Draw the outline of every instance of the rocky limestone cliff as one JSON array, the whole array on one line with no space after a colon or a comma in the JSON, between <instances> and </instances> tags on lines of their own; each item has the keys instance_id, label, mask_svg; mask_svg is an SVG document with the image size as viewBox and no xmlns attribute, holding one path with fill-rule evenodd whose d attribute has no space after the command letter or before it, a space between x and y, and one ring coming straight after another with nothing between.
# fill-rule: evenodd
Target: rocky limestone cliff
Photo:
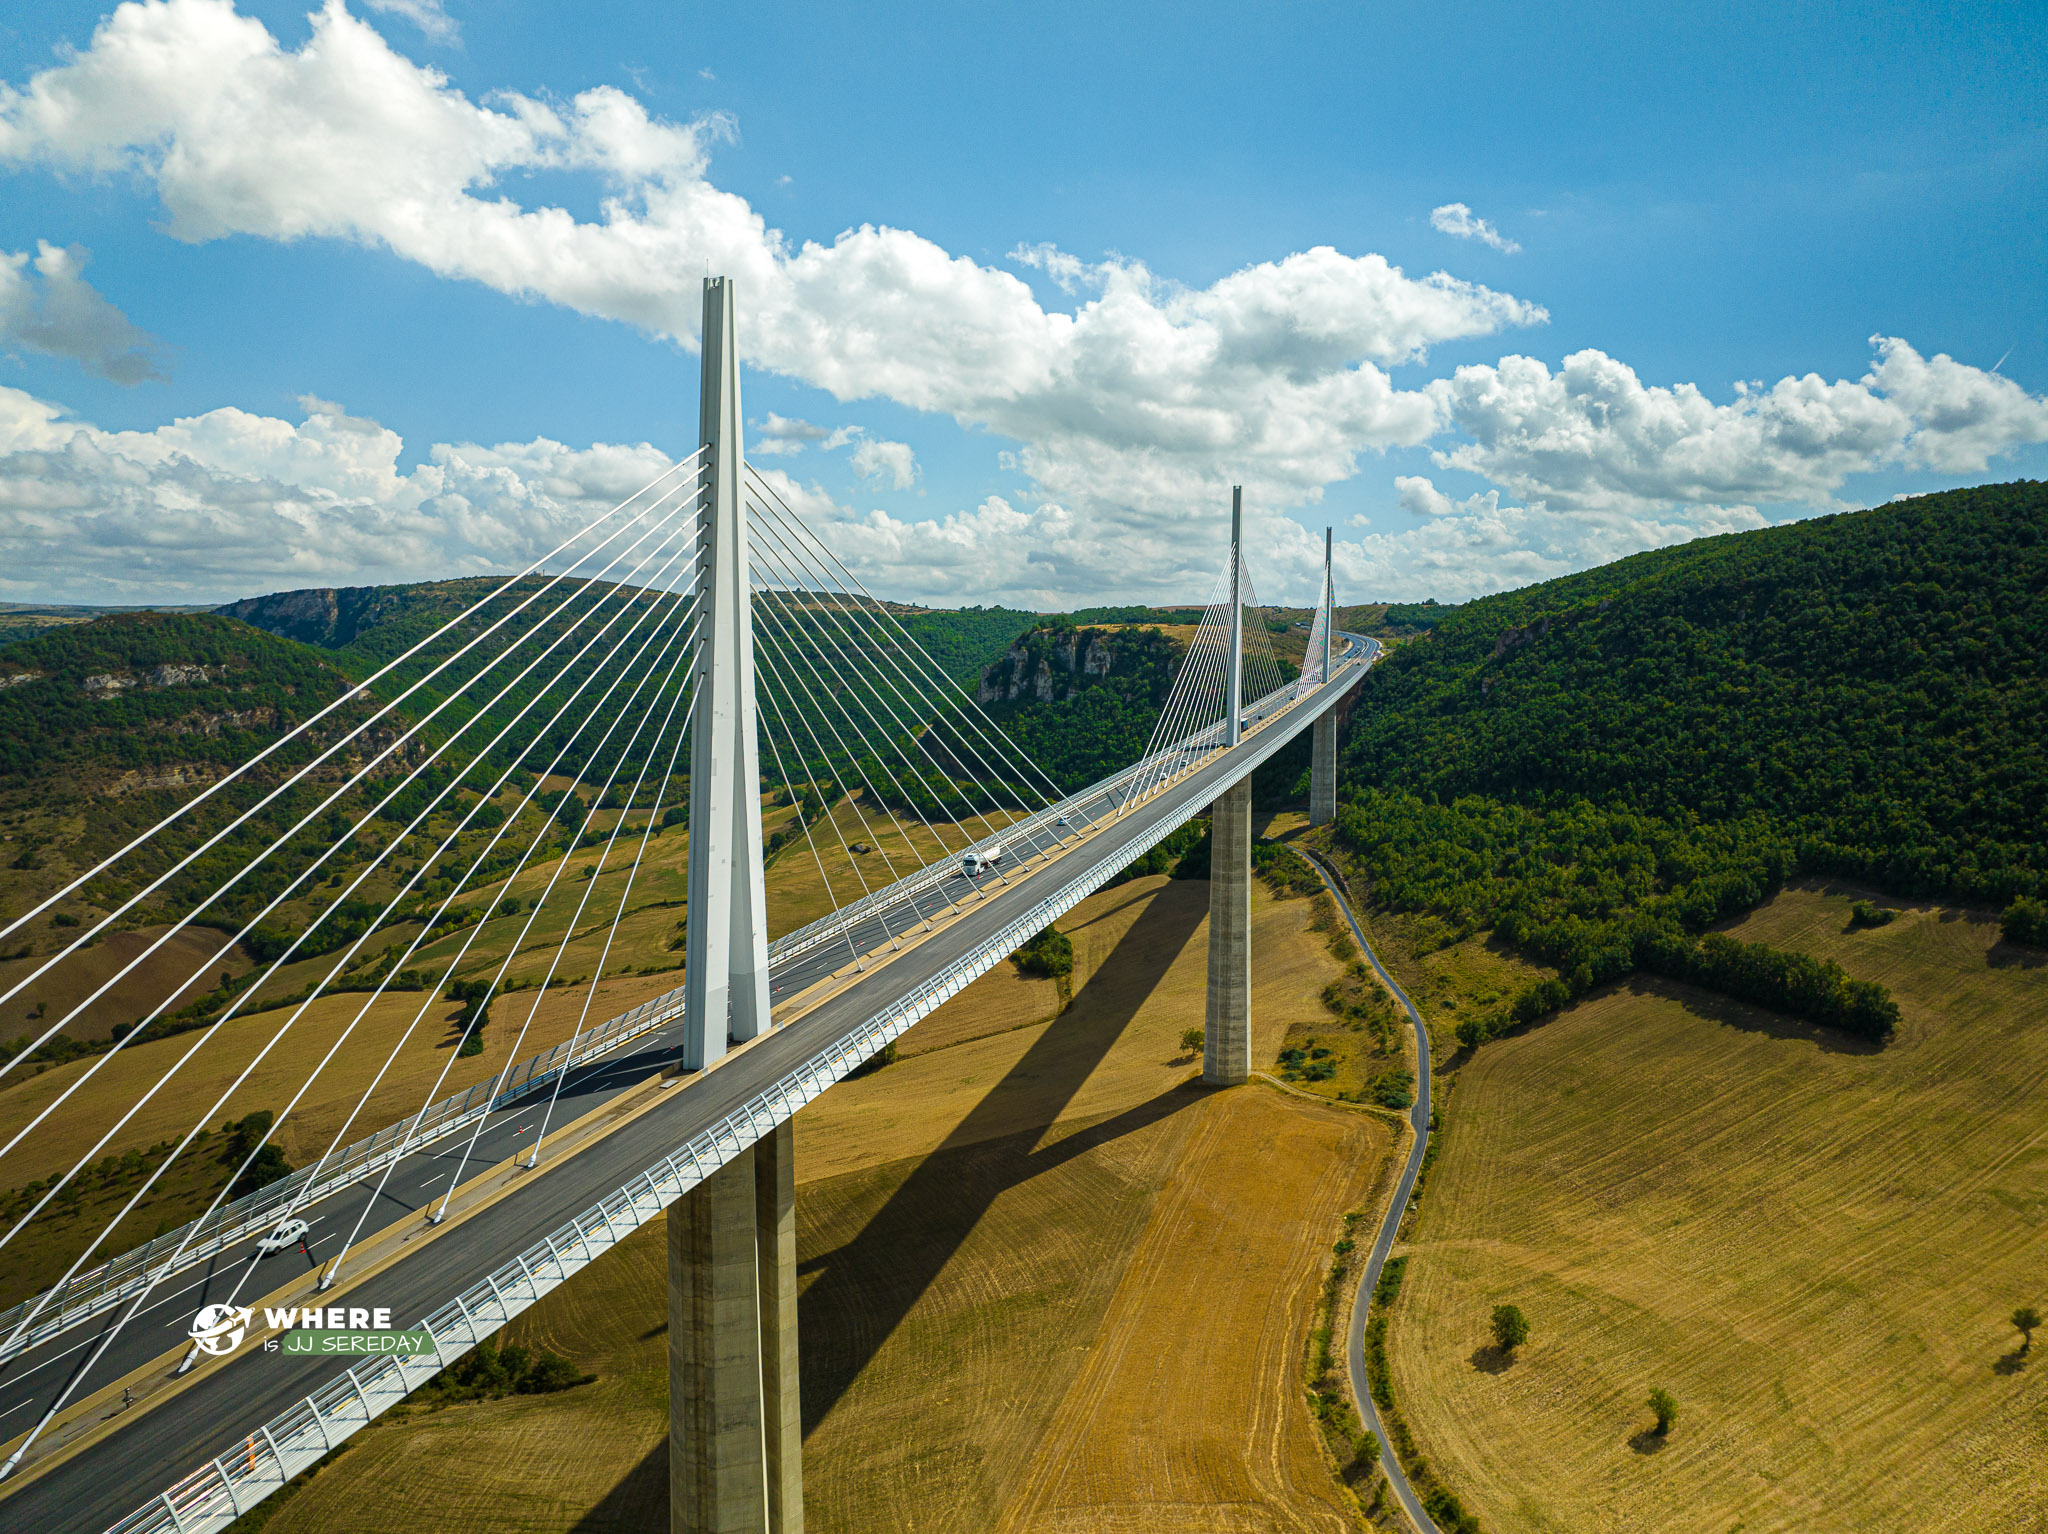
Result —
<instances>
[{"instance_id":1,"label":"rocky limestone cliff","mask_svg":"<svg viewBox=\"0 0 2048 1534\"><path fill-rule=\"evenodd\" d=\"M278 636L323 648L336 649L349 645L361 632L406 606L407 593L420 588L394 587L351 587L347 588L308 588L241 600L214 610L221 615L234 618Z\"/></svg>"},{"instance_id":2,"label":"rocky limestone cliff","mask_svg":"<svg viewBox=\"0 0 2048 1534\"><path fill-rule=\"evenodd\" d=\"M1036 629L1020 637L1001 658L984 671L977 698L981 704L1011 703L1027 697L1044 703L1077 696L1087 680L1107 677L1113 669L1115 653L1114 634L1092 629Z\"/></svg>"}]
</instances>

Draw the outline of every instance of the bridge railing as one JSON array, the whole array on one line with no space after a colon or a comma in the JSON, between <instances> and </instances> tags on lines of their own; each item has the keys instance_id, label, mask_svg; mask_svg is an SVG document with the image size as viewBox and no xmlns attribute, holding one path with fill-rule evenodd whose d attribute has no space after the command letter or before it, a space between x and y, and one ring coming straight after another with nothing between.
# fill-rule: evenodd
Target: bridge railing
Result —
<instances>
[{"instance_id":1,"label":"bridge railing","mask_svg":"<svg viewBox=\"0 0 2048 1534\"><path fill-rule=\"evenodd\" d=\"M305 1167L72 1278L68 1283L0 1311L0 1333L11 1336L25 1314L36 1319L10 1347L0 1340L0 1360L11 1357L75 1323L114 1306L158 1280L199 1263L275 1224L284 1211L310 1204L474 1123L478 1118L553 1083L558 1076L668 1022L681 1013L684 993L677 987L574 1037L348 1146L329 1159Z\"/></svg>"},{"instance_id":2,"label":"bridge railing","mask_svg":"<svg viewBox=\"0 0 2048 1534\"><path fill-rule=\"evenodd\" d=\"M521 1099L565 1073L681 1015L684 992L679 986L513 1066L507 1072L433 1104L418 1114L354 1143L329 1160L304 1168L75 1277L55 1292L38 1295L0 1312L0 1362L118 1303L162 1278L195 1265L272 1226L284 1211L315 1202L474 1123L476 1119ZM1221 721L1019 822L1003 833L1021 839L1055 827L1062 816L1073 818L1087 801L1102 798L1156 770L1162 757L1177 753L1180 763L1146 787L1145 799L1170 790L1221 747ZM777 940L769 948L773 964L840 938L852 924L958 872L958 859L949 856ZM1288 710L1301 694L1293 682L1246 704L1247 718L1260 727ZM31 1311L37 1318L10 1347L3 1341Z\"/></svg>"},{"instance_id":3,"label":"bridge railing","mask_svg":"<svg viewBox=\"0 0 2048 1534\"><path fill-rule=\"evenodd\" d=\"M116 1524L108 1534L215 1534L603 1253L611 1249L989 970L1177 828L1182 819L1167 817L1084 872L866 1022L856 1027L617 1190L488 1273L418 1323L437 1344L433 1356L389 1356L350 1367Z\"/></svg>"}]
</instances>

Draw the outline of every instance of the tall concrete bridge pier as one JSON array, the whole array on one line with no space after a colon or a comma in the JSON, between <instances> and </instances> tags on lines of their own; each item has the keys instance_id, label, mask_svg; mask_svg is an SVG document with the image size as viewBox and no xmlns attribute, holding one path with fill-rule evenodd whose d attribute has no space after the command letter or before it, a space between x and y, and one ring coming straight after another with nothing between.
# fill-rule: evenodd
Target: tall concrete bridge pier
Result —
<instances>
[{"instance_id":1,"label":"tall concrete bridge pier","mask_svg":"<svg viewBox=\"0 0 2048 1534\"><path fill-rule=\"evenodd\" d=\"M1204 1040L1204 1082L1214 1085L1237 1085L1249 1077L1251 781L1248 775L1222 794L1212 805L1211 826L1209 951ZM1242 589L1242 487L1233 487L1230 554L1228 658L1223 736L1225 748L1236 747L1241 738L1243 622Z\"/></svg>"},{"instance_id":2,"label":"tall concrete bridge pier","mask_svg":"<svg viewBox=\"0 0 2048 1534\"><path fill-rule=\"evenodd\" d=\"M671 1534L800 1534L803 1524L792 1130L787 1120L668 1209ZM705 281L702 360L702 519L696 576L702 630L694 673L698 702L692 741L684 1065L698 1070L772 1026L765 913L747 525L742 494L741 413L731 280Z\"/></svg>"},{"instance_id":3,"label":"tall concrete bridge pier","mask_svg":"<svg viewBox=\"0 0 2048 1534\"><path fill-rule=\"evenodd\" d=\"M1216 799L1211 807L1210 912L1203 1079L1209 1085L1232 1086L1249 1080L1251 955L1250 924L1252 781L1248 775ZM1234 486L1230 559L1230 661L1227 669L1224 738L1226 746L1237 746L1241 732L1243 644L1242 619L1242 488ZM1311 823L1319 826L1335 818L1337 716L1333 709L1318 717L1312 726ZM1311 639L1320 653L1304 656L1304 669L1320 663L1319 677L1329 678L1334 615L1331 580L1332 531L1326 528L1321 635Z\"/></svg>"}]
</instances>

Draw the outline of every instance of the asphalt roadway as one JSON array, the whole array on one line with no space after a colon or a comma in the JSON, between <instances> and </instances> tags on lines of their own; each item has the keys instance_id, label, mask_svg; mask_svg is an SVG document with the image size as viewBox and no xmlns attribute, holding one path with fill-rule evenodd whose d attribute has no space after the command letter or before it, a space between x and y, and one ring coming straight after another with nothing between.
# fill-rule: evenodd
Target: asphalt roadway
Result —
<instances>
[{"instance_id":1,"label":"asphalt roadway","mask_svg":"<svg viewBox=\"0 0 2048 1534\"><path fill-rule=\"evenodd\" d=\"M1363 1424L1375 1433L1381 1446L1380 1465L1403 1508L1421 1534L1438 1534L1437 1527L1423 1508L1397 1458L1365 1382L1364 1337L1370 1300L1400 1227L1426 1155L1431 1109L1431 1065L1428 1032L1411 1000L1386 971L1364 935L1343 889L1320 858L1311 852L1310 861L1342 911L1363 954L1386 987L1405 1009L1414 1029L1417 1058L1417 1094L1409 1115L1414 1134L1410 1152L1360 1278L1348 1338L1350 1388Z\"/></svg>"},{"instance_id":2,"label":"asphalt roadway","mask_svg":"<svg viewBox=\"0 0 2048 1534\"><path fill-rule=\"evenodd\" d=\"M1043 878L1024 847L1009 840L1002 874L945 879L871 917L854 931L854 943L877 961L860 978L794 1022L775 1029L727 1066L690 1077L655 1108L568 1158L541 1165L529 1183L399 1260L347 1302L390 1309L396 1317L426 1316L494 1265L538 1241L924 982L937 977L986 938L1164 822L1177 824L1191 817L1338 699L1363 674L1350 667L1295 708L1300 724L1258 733L1119 820L1106 819L1121 789L1111 786L1084 802L1066 836L1085 830L1087 816L1105 817L1080 860L1054 862ZM211 1456L217 1455L338 1372L333 1358L251 1350L46 1473L0 1487L0 1525L10 1530L103 1530ZM257 1259L253 1240L164 1282L165 1294L136 1313L70 1398L80 1398L181 1343L195 1311L227 1294L247 1262L265 1269L243 1285L244 1300L274 1290L296 1272L330 1257L367 1200L372 1184L340 1191L306 1209L311 1246ZM0 1433L10 1439L31 1424L122 1312L119 1308L0 1365ZM632 1041L618 1057L591 1062L566 1081L552 1124L563 1125L670 1065L680 1044L681 1020ZM412 1217L443 1190L468 1137L457 1134L399 1163L365 1228L366 1233ZM544 1096L491 1115L464 1180L524 1151L538 1122ZM791 996L848 964L847 947L834 943L814 947L771 975L774 993ZM890 953L893 935L947 911L949 900L963 915L901 953ZM1353 654L1377 650L1371 641L1355 640Z\"/></svg>"}]
</instances>

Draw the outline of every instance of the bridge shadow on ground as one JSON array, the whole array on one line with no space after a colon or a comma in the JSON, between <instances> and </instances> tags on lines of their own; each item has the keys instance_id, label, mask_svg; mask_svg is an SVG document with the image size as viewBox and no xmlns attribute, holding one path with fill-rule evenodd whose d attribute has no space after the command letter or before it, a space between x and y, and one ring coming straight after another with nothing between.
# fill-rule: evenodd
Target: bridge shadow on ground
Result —
<instances>
[{"instance_id":1,"label":"bridge shadow on ground","mask_svg":"<svg viewBox=\"0 0 2048 1534\"><path fill-rule=\"evenodd\" d=\"M1066 1009L930 1154L909 1174L853 1240L800 1264L800 1273L818 1273L800 1298L799 1321L803 1347L803 1431L809 1435L845 1394L1004 1192L1113 1140L1148 1126L1200 1099L1200 1086L1176 1087L1047 1145L1040 1144L1180 955L1206 913L1206 902L1154 899Z\"/></svg>"},{"instance_id":2,"label":"bridge shadow on ground","mask_svg":"<svg viewBox=\"0 0 2048 1534\"><path fill-rule=\"evenodd\" d=\"M800 1263L800 1274L818 1274L799 1300L804 1432L806 1438L841 1399L1005 1191L1201 1100L1200 1084L1179 1086L1042 1147L1040 1142L1108 1054L1206 915L1206 901L1154 899L1063 1014L1050 1025L932 1153L923 1159L851 1241ZM575 1534L607 1534L666 1526L669 1479L668 1443L660 1442L575 1527Z\"/></svg>"}]
</instances>

